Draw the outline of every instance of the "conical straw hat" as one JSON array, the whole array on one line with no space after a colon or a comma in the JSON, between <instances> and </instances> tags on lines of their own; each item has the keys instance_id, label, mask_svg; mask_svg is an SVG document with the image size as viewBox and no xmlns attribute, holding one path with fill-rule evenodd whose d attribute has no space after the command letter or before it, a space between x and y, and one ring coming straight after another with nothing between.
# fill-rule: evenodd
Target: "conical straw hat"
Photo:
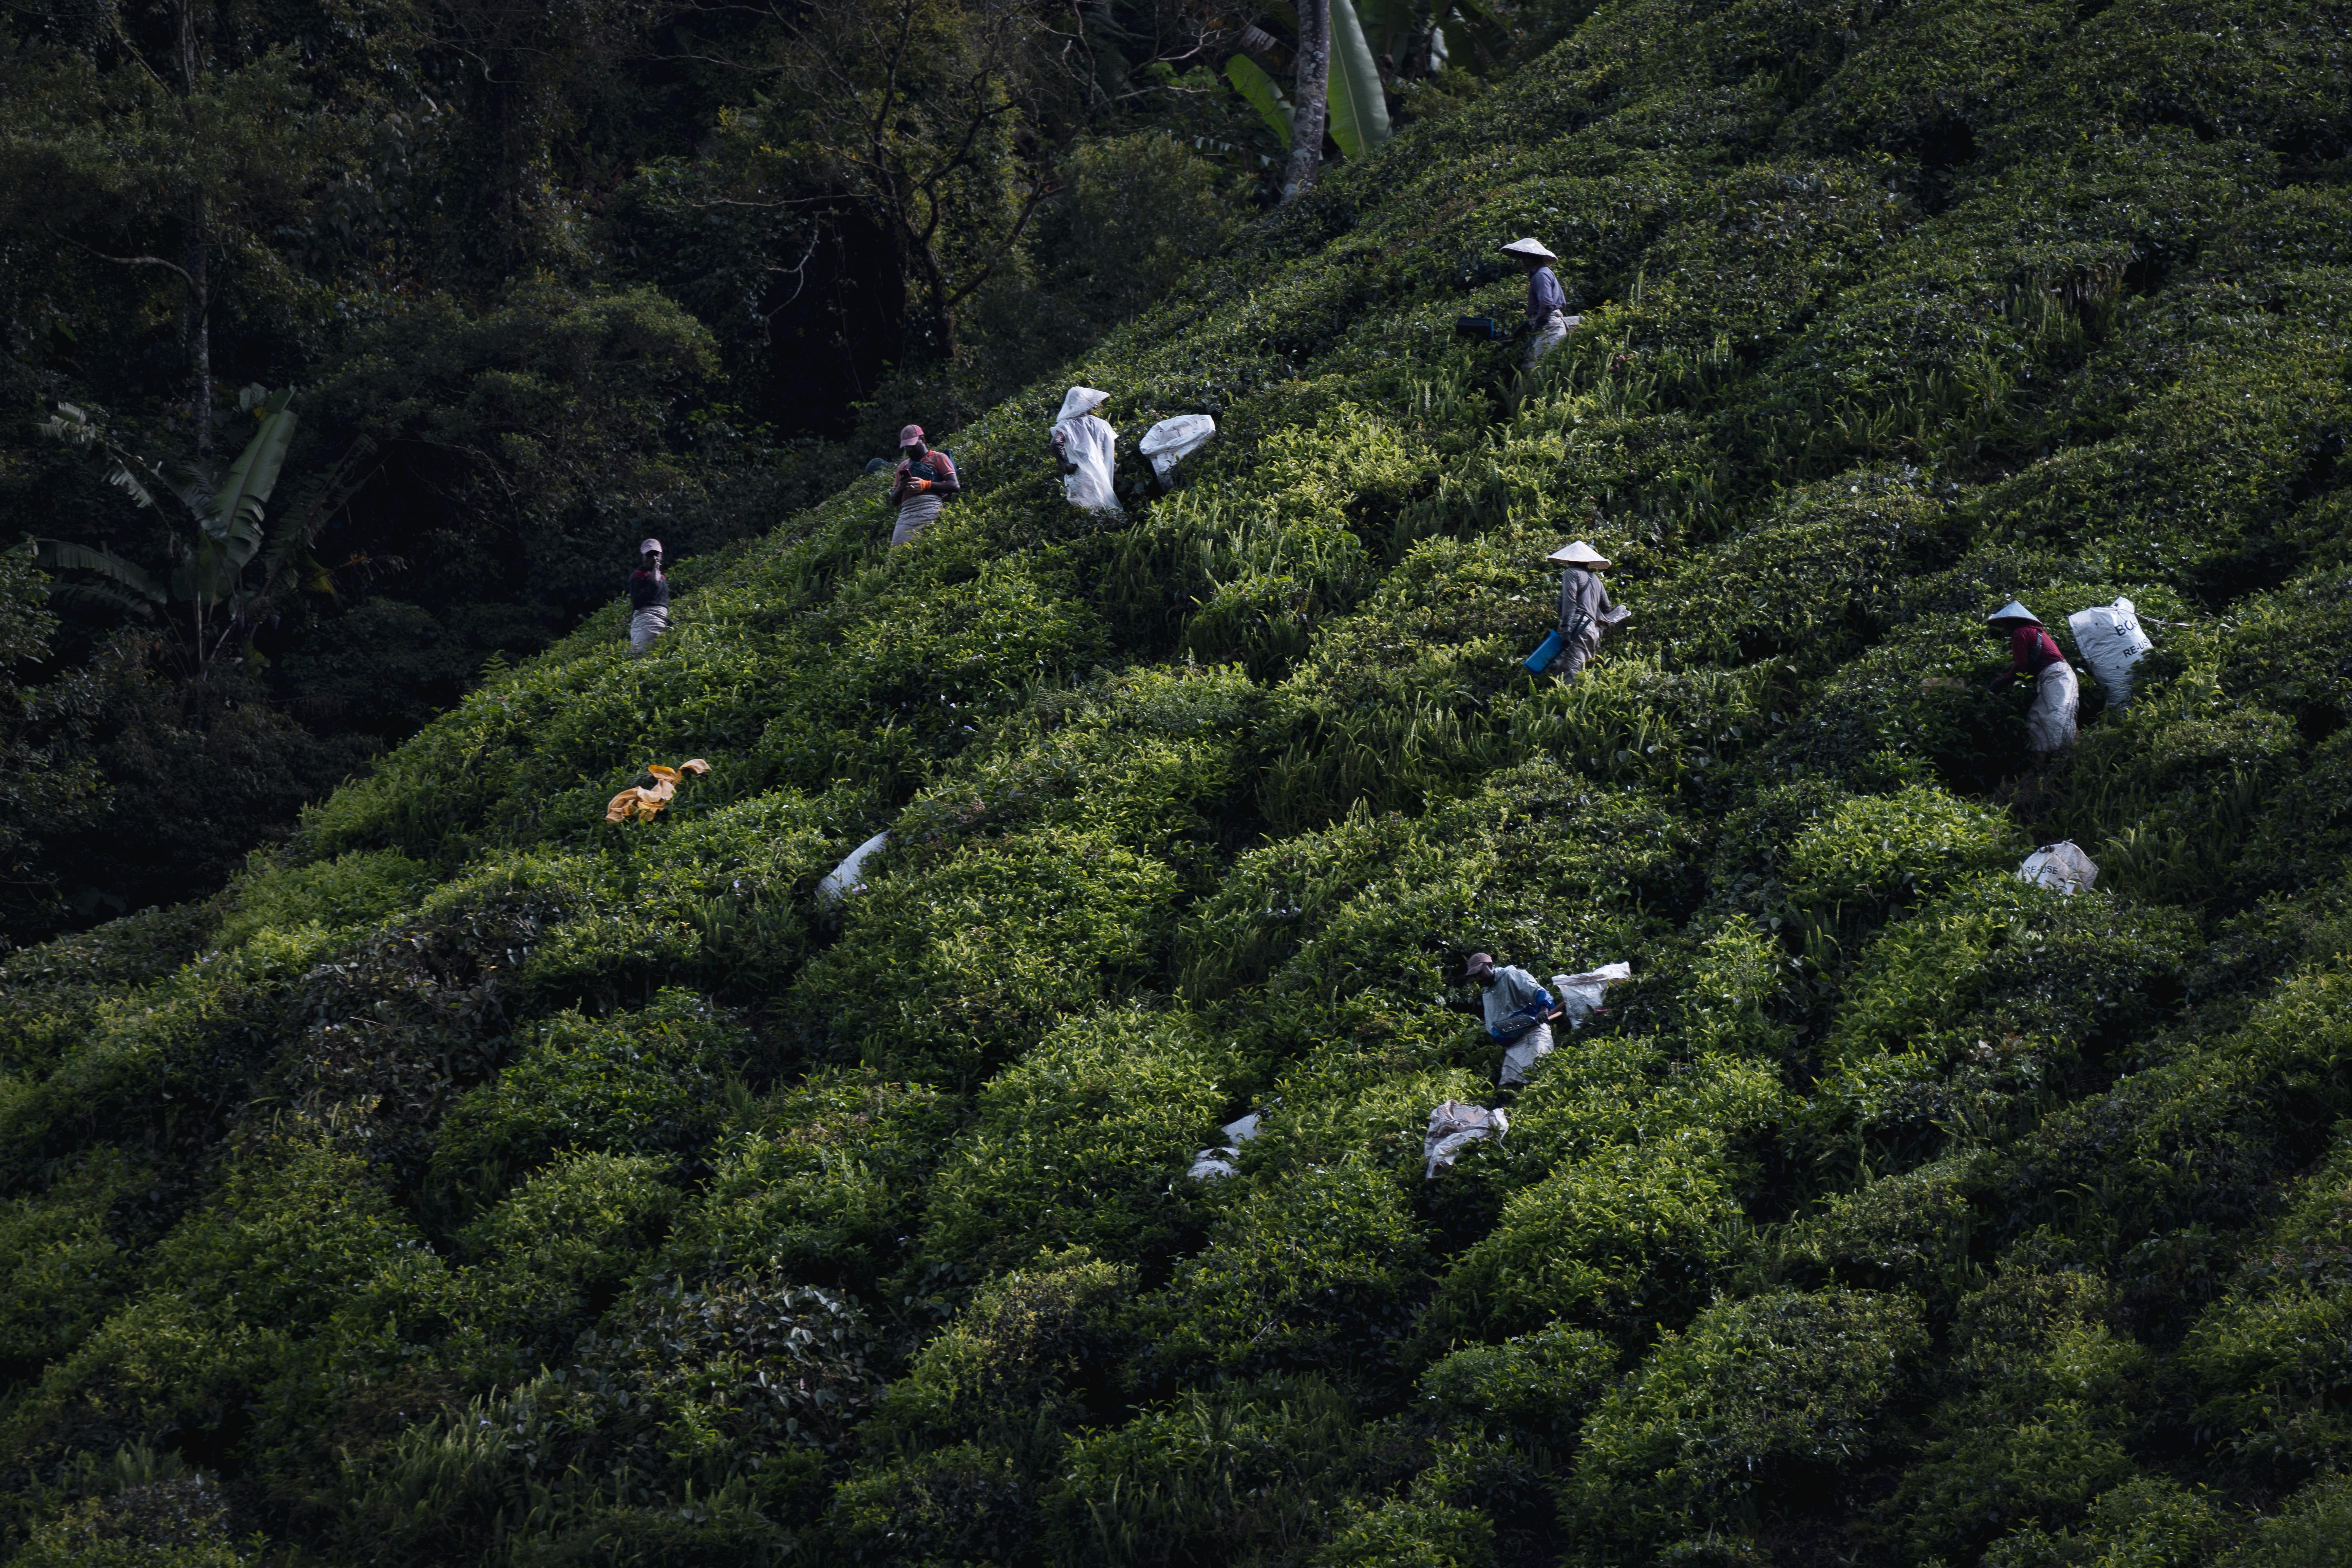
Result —
<instances>
[{"instance_id":1,"label":"conical straw hat","mask_svg":"<svg viewBox=\"0 0 2352 1568\"><path fill-rule=\"evenodd\" d=\"M1498 249L1505 253L1547 260L1558 259L1557 256L1539 241L1532 237L1522 237L1499 246Z\"/></svg>"},{"instance_id":2,"label":"conical straw hat","mask_svg":"<svg viewBox=\"0 0 2352 1568\"><path fill-rule=\"evenodd\" d=\"M1601 555L1584 541L1579 540L1550 552L1546 558L1549 563L1606 567L1612 563L1607 558Z\"/></svg>"},{"instance_id":3,"label":"conical straw hat","mask_svg":"<svg viewBox=\"0 0 2352 1568\"><path fill-rule=\"evenodd\" d=\"M2013 599L1986 618L1990 622L1997 623L2005 620L2022 620L2038 626L2042 624L2039 619L2019 601Z\"/></svg>"}]
</instances>

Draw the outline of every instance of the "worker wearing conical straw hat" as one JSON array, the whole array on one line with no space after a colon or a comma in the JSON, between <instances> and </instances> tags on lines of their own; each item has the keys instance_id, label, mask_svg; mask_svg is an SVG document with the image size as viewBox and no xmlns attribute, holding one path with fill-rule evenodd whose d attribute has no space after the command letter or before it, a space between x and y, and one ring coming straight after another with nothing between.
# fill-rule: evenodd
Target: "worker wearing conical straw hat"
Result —
<instances>
[{"instance_id":1,"label":"worker wearing conical straw hat","mask_svg":"<svg viewBox=\"0 0 2352 1568\"><path fill-rule=\"evenodd\" d=\"M1573 679L1584 665L1597 654L1603 627L1623 617L1621 610L1610 599L1599 574L1612 563L1586 542L1580 539L1550 552L1546 559L1563 567L1559 604L1560 650L1549 671L1563 680Z\"/></svg>"},{"instance_id":2,"label":"worker wearing conical straw hat","mask_svg":"<svg viewBox=\"0 0 2352 1568\"><path fill-rule=\"evenodd\" d=\"M1520 237L1497 247L1522 264L1528 274L1528 288L1525 330L1534 335L1523 360L1523 368L1528 369L1563 341L1569 330L1580 323L1580 317L1566 315L1567 298L1549 264L1559 258L1534 237Z\"/></svg>"},{"instance_id":3,"label":"worker wearing conical straw hat","mask_svg":"<svg viewBox=\"0 0 2352 1568\"><path fill-rule=\"evenodd\" d=\"M2034 699L2027 716L2028 742L2035 752L2045 756L2075 745L2080 696L2076 676L2039 618L2014 598L1987 617L1989 625L2010 639L2011 668L1990 684L1998 692L2023 676L2034 681Z\"/></svg>"}]
</instances>

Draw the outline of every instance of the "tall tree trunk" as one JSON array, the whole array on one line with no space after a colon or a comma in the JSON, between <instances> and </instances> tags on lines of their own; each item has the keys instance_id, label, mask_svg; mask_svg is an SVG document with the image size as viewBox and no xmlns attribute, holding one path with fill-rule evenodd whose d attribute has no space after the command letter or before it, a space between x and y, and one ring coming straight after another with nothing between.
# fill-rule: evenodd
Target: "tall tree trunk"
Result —
<instances>
[{"instance_id":1,"label":"tall tree trunk","mask_svg":"<svg viewBox=\"0 0 2352 1568\"><path fill-rule=\"evenodd\" d=\"M213 382L209 351L208 214L202 184L191 184L184 221L184 275L187 289L185 340L190 359L194 442L199 456L209 457L213 443ZM198 90L201 65L195 0L181 0L177 9L177 56L182 80L184 114Z\"/></svg>"},{"instance_id":2,"label":"tall tree trunk","mask_svg":"<svg viewBox=\"0 0 2352 1568\"><path fill-rule=\"evenodd\" d=\"M1292 145L1280 200L1286 205L1312 190L1319 171L1320 153L1326 132L1330 43L1330 0L1298 0L1299 37L1295 67Z\"/></svg>"},{"instance_id":3,"label":"tall tree trunk","mask_svg":"<svg viewBox=\"0 0 2352 1568\"><path fill-rule=\"evenodd\" d=\"M201 188L191 191L189 208L184 219L184 266L187 288L187 338L191 369L195 447L200 456L209 457L213 447L213 411L214 387L209 349L209 238L206 205Z\"/></svg>"}]
</instances>

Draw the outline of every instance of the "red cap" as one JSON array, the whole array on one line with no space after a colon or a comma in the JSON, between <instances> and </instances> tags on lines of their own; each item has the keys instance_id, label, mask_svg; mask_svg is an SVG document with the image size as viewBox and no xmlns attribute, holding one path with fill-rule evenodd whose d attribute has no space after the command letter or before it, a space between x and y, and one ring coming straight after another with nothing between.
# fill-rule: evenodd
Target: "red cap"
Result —
<instances>
[{"instance_id":1,"label":"red cap","mask_svg":"<svg viewBox=\"0 0 2352 1568\"><path fill-rule=\"evenodd\" d=\"M909 424L902 428L898 437L898 445L902 447L908 446L924 439L925 434L920 425Z\"/></svg>"}]
</instances>

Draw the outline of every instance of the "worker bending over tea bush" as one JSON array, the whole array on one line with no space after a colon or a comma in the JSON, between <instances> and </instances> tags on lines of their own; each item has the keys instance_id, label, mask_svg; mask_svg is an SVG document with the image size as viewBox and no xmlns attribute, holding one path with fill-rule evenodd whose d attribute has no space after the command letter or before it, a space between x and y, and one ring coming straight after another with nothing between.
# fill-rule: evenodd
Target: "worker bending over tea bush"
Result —
<instances>
[{"instance_id":1,"label":"worker bending over tea bush","mask_svg":"<svg viewBox=\"0 0 2352 1568\"><path fill-rule=\"evenodd\" d=\"M2009 637L2012 661L2011 668L1991 681L1990 690L2000 691L2024 675L2034 680L2034 699L2027 718L2029 743L2036 752L2046 755L2075 745L2080 697L2077 679L2063 653L2039 620L2018 601L2013 600L1987 618L1991 626Z\"/></svg>"},{"instance_id":2,"label":"worker bending over tea bush","mask_svg":"<svg viewBox=\"0 0 2352 1568\"><path fill-rule=\"evenodd\" d=\"M1515 965L1497 966L1492 955L1482 952L1470 954L1464 973L1481 986L1483 1016L1490 1037L1507 1047L1499 1074L1502 1087L1523 1085L1533 1064L1551 1050L1553 1042L1549 1020L1557 1005L1556 999L1528 972Z\"/></svg>"}]
</instances>

